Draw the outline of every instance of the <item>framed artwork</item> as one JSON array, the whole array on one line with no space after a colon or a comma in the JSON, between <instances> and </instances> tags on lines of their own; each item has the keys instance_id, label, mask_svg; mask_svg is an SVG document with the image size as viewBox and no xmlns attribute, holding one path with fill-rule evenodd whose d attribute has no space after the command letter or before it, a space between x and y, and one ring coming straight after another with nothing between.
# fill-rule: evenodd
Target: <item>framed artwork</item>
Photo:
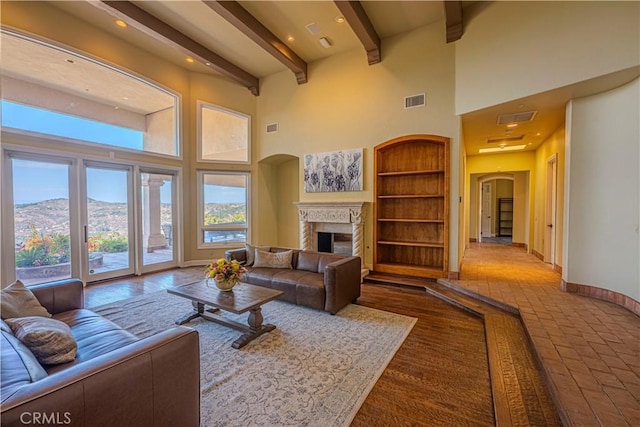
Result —
<instances>
[{"instance_id":1,"label":"framed artwork","mask_svg":"<svg viewBox=\"0 0 640 427\"><path fill-rule=\"evenodd\" d=\"M312 154L306 154L304 157L304 187L306 193L320 192L363 191L363 149L354 149Z\"/></svg>"}]
</instances>

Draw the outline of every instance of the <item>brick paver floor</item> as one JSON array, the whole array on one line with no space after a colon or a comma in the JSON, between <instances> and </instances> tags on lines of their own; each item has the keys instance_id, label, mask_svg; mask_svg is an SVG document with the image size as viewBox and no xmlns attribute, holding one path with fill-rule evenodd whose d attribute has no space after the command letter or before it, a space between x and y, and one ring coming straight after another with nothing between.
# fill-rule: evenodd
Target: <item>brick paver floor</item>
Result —
<instances>
[{"instance_id":1,"label":"brick paver floor","mask_svg":"<svg viewBox=\"0 0 640 427\"><path fill-rule=\"evenodd\" d=\"M640 317L619 305L596 299L560 291L561 276L549 266L521 248L503 245L474 243L465 253L459 279L451 282L483 295L518 308L543 368L543 372L564 424L575 426L640 426Z\"/></svg>"}]
</instances>

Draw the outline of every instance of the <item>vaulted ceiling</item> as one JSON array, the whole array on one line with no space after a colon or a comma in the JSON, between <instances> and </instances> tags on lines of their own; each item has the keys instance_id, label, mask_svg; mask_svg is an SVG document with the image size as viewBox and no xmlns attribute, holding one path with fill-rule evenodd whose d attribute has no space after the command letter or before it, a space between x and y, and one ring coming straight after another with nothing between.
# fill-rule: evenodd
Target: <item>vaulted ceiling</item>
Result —
<instances>
[{"instance_id":1,"label":"vaulted ceiling","mask_svg":"<svg viewBox=\"0 0 640 427\"><path fill-rule=\"evenodd\" d=\"M483 2L469 1L245 1L182 0L178 1L52 1L52 5L124 40L189 70L221 76L243 86L258 96L260 78L286 70L291 72L298 84L304 84L314 78L308 74L307 64L354 49L361 49L364 61L374 65L385 58L383 39L430 24L441 25L445 41L452 43L464 36L464 18L467 11L483 6ZM518 142L527 144L526 150L534 149L564 122L564 106L567 100L620 84L632 77L620 74L606 82L598 81L534 96L464 115L462 119L468 154L477 154L479 148L498 145L486 141L525 136ZM535 120L519 124L517 132L498 123L498 115L536 110ZM120 20L127 25L116 26L114 20Z\"/></svg>"}]
</instances>

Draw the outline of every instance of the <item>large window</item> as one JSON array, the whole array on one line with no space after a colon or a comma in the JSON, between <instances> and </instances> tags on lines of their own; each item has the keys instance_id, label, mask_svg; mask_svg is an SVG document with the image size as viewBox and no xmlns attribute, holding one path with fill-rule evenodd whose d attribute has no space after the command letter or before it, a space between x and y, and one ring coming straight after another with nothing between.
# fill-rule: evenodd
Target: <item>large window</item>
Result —
<instances>
[{"instance_id":1,"label":"large window","mask_svg":"<svg viewBox=\"0 0 640 427\"><path fill-rule=\"evenodd\" d=\"M155 84L92 58L52 44L5 29L0 29L3 71L1 78L2 91L0 107L3 131L15 131L66 138L75 143L107 145L116 149L131 150L176 157L180 155L178 140L178 97Z\"/></svg>"},{"instance_id":2,"label":"large window","mask_svg":"<svg viewBox=\"0 0 640 427\"><path fill-rule=\"evenodd\" d=\"M199 200L199 247L216 247L228 245L236 245L247 242L248 225L249 221L248 216L249 174L242 172L208 172L200 171L199 176L199 186L201 190Z\"/></svg>"},{"instance_id":3,"label":"large window","mask_svg":"<svg viewBox=\"0 0 640 427\"><path fill-rule=\"evenodd\" d=\"M220 107L199 102L198 107L199 138L198 157L200 161L231 163L250 163L250 116Z\"/></svg>"}]
</instances>

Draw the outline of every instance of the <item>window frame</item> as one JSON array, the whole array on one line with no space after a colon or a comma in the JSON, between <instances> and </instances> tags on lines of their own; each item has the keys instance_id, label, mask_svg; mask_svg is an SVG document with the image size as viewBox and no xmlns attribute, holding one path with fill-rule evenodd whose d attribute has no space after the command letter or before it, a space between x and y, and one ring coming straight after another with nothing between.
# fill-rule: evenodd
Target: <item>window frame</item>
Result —
<instances>
[{"instance_id":1,"label":"window frame","mask_svg":"<svg viewBox=\"0 0 640 427\"><path fill-rule=\"evenodd\" d=\"M181 116L182 106L182 98L181 94L152 80L146 76L124 68L105 59L75 48L29 33L22 32L12 28L0 27L0 34L18 38L50 48L82 59L147 85L156 90L161 91L174 98L174 118L175 124L173 134L173 138L175 142L175 154L170 154L140 150L78 139L70 137L50 134L45 134L23 129L7 127L2 126L2 133L20 135L52 142L60 141L101 150L106 150L111 153L122 152L123 154L130 153L147 156L177 160L183 160L183 147L181 135L182 123ZM26 104L22 102L6 99L10 102L16 103L43 110L66 115L70 114L48 109L42 106ZM85 119L97 121L89 118L81 117Z\"/></svg>"},{"instance_id":2,"label":"window frame","mask_svg":"<svg viewBox=\"0 0 640 427\"><path fill-rule=\"evenodd\" d=\"M197 196L197 232L198 236L197 241L197 249L209 249L234 248L245 243L250 242L251 225L251 173L248 171L207 170L197 170L197 185L198 189ZM214 225L204 226L204 219L205 202L204 191L204 177L207 175L239 175L244 176L246 181L245 192L245 214L246 220L244 224L236 224ZM204 234L206 231L227 230L234 230L237 229L244 229L246 238L245 242L223 242L209 243L204 241Z\"/></svg>"},{"instance_id":3,"label":"window frame","mask_svg":"<svg viewBox=\"0 0 640 427\"><path fill-rule=\"evenodd\" d=\"M252 160L252 119L251 115L237 111L218 105L198 100L197 103L197 161L202 163L225 164L250 165ZM245 119L247 120L247 161L218 160L203 159L203 118L202 112L204 108L206 108L220 112L226 113L230 115Z\"/></svg>"}]
</instances>

